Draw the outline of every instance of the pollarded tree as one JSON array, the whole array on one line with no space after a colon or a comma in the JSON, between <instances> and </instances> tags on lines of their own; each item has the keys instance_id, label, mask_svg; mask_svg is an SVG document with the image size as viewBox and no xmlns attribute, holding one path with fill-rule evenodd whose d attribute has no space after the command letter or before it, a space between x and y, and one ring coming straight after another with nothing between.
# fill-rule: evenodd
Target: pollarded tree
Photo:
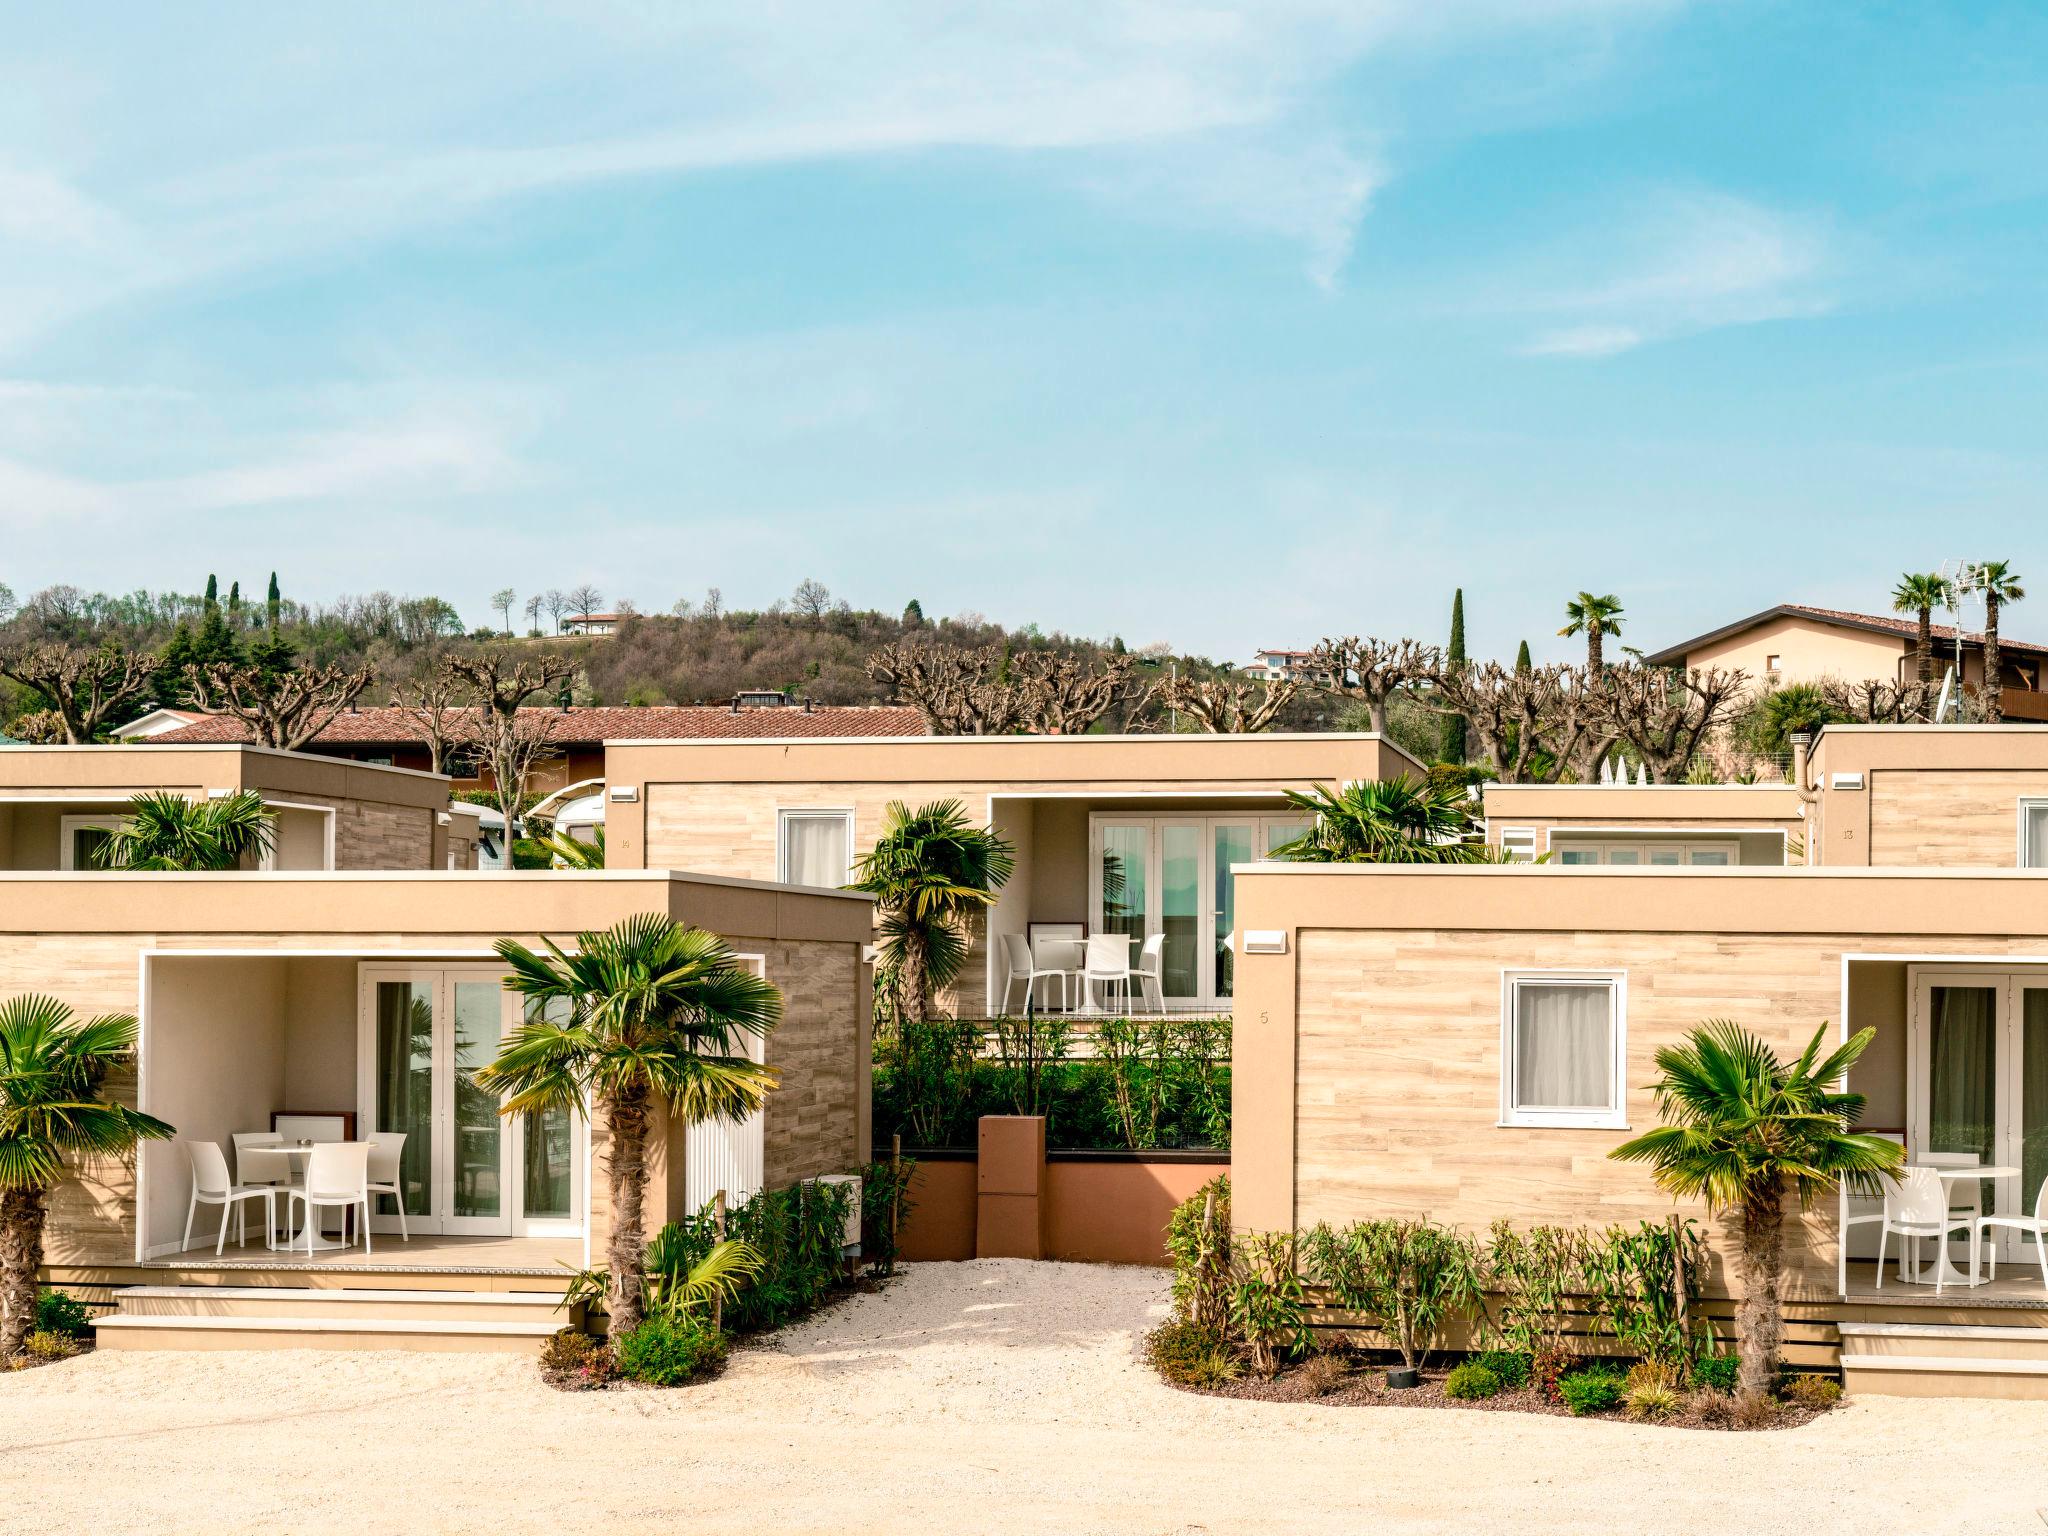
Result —
<instances>
[{"instance_id":1,"label":"pollarded tree","mask_svg":"<svg viewBox=\"0 0 2048 1536\"><path fill-rule=\"evenodd\" d=\"M1005 676L1002 649L991 646L969 648L905 640L883 646L866 659L867 676L887 686L893 697L920 710L932 735L997 735L1013 733L1025 723L1028 701L1024 692Z\"/></svg>"},{"instance_id":2,"label":"pollarded tree","mask_svg":"<svg viewBox=\"0 0 2048 1536\"><path fill-rule=\"evenodd\" d=\"M1098 668L1074 654L1054 651L1028 651L1012 658L1009 677L1023 695L1024 726L1035 734L1083 734L1112 710L1121 707L1127 717L1142 712L1155 689L1139 687L1134 680L1137 659L1127 654L1109 654Z\"/></svg>"},{"instance_id":3,"label":"pollarded tree","mask_svg":"<svg viewBox=\"0 0 2048 1536\"><path fill-rule=\"evenodd\" d=\"M129 710L151 692L159 658L148 652L132 652L113 641L90 649L43 640L0 653L0 675L41 695L61 725L63 738L68 744L88 744L125 719Z\"/></svg>"},{"instance_id":4,"label":"pollarded tree","mask_svg":"<svg viewBox=\"0 0 2048 1536\"><path fill-rule=\"evenodd\" d=\"M899 1020L922 1023L934 1016L938 997L958 979L967 959L973 918L991 906L1015 869L1015 848L991 828L974 826L959 800L945 800L912 809L902 801L888 804L884 827L873 849L856 861L852 888L877 897L880 944L880 976L890 993Z\"/></svg>"},{"instance_id":5,"label":"pollarded tree","mask_svg":"<svg viewBox=\"0 0 2048 1536\"><path fill-rule=\"evenodd\" d=\"M123 1013L79 1021L68 1005L50 996L20 995L0 1004L0 1364L17 1360L36 1319L38 1281L49 1198L73 1156L126 1157L143 1139L167 1139L175 1133L169 1124L104 1097L107 1072L134 1054L138 1021Z\"/></svg>"},{"instance_id":6,"label":"pollarded tree","mask_svg":"<svg viewBox=\"0 0 2048 1536\"><path fill-rule=\"evenodd\" d=\"M1221 734L1250 734L1269 731L1281 713L1299 692L1299 685L1291 681L1268 682L1227 678L1198 679L1176 674L1158 690L1163 706L1191 718L1206 732Z\"/></svg>"},{"instance_id":7,"label":"pollarded tree","mask_svg":"<svg viewBox=\"0 0 2048 1536\"><path fill-rule=\"evenodd\" d=\"M1452 716L1478 745L1491 767L1493 780L1500 783L1521 783L1529 780L1547 722L1542 711L1556 690L1557 667L1505 669L1493 662L1447 667L1436 676L1432 689L1418 696L1426 706Z\"/></svg>"},{"instance_id":8,"label":"pollarded tree","mask_svg":"<svg viewBox=\"0 0 2048 1536\"><path fill-rule=\"evenodd\" d=\"M1849 721L1870 724L1902 724L1930 720L1938 697L1938 687L1931 679L1904 682L1879 677L1852 682L1830 678L1823 681L1821 691L1831 707Z\"/></svg>"},{"instance_id":9,"label":"pollarded tree","mask_svg":"<svg viewBox=\"0 0 2048 1536\"><path fill-rule=\"evenodd\" d=\"M1667 1123L1613 1149L1611 1158L1648 1164L1657 1185L1677 1199L1703 1199L1712 1213L1732 1209L1740 1216L1742 1293L1736 1308L1741 1396L1760 1400L1770 1394L1777 1379L1782 1338L1783 1228L1788 1193L1806 1210L1845 1183L1853 1193L1878 1194L1903 1163L1903 1148L1881 1137L1852 1133L1865 1099L1838 1087L1876 1033L1867 1027L1823 1059L1824 1025L1797 1059L1787 1065L1759 1038L1730 1019L1700 1024L1683 1043L1659 1048L1654 1100Z\"/></svg>"},{"instance_id":10,"label":"pollarded tree","mask_svg":"<svg viewBox=\"0 0 2048 1536\"><path fill-rule=\"evenodd\" d=\"M1609 717L1615 734L1641 755L1656 783L1679 783L1708 735L1731 718L1741 703L1748 678L1743 670L1693 669L1682 672L1673 669L1626 666L1609 668L1604 675Z\"/></svg>"},{"instance_id":11,"label":"pollarded tree","mask_svg":"<svg viewBox=\"0 0 2048 1536\"><path fill-rule=\"evenodd\" d=\"M257 744L283 750L297 750L316 738L338 715L350 708L375 678L370 666L351 668L336 664L276 667L260 657L250 664L219 662L187 667L185 675L188 693L198 708L240 720Z\"/></svg>"},{"instance_id":12,"label":"pollarded tree","mask_svg":"<svg viewBox=\"0 0 2048 1536\"><path fill-rule=\"evenodd\" d=\"M442 663L448 682L467 691L478 704L472 725L473 741L493 776L492 794L506 824L508 870L512 867L511 844L518 837L527 777L542 763L557 755L552 743L557 716L550 712L524 709L528 701L569 680L577 669L573 660L548 650L489 644L472 654L450 654Z\"/></svg>"},{"instance_id":13,"label":"pollarded tree","mask_svg":"<svg viewBox=\"0 0 2048 1536\"><path fill-rule=\"evenodd\" d=\"M1399 691L1430 680L1441 670L1441 655L1436 649L1408 639L1389 641L1354 636L1322 640L1314 649L1307 668L1325 690L1365 703L1372 732L1384 735L1387 730L1388 701Z\"/></svg>"},{"instance_id":14,"label":"pollarded tree","mask_svg":"<svg viewBox=\"0 0 2048 1536\"><path fill-rule=\"evenodd\" d=\"M485 1092L504 1094L501 1115L563 1111L585 1114L604 1139L610 1202L606 1309L616 1336L630 1332L644 1317L644 1197L649 1174L648 1145L660 1109L687 1126L716 1120L736 1122L759 1110L777 1078L776 1070L751 1060L745 1040L768 1034L781 1018L781 996L772 984L740 965L718 936L678 925L664 913L634 915L604 931L581 933L572 952L544 939L544 954L507 939L494 946L511 971L508 988L527 999L533 1016L509 1033L496 1059L476 1076Z\"/></svg>"}]
</instances>

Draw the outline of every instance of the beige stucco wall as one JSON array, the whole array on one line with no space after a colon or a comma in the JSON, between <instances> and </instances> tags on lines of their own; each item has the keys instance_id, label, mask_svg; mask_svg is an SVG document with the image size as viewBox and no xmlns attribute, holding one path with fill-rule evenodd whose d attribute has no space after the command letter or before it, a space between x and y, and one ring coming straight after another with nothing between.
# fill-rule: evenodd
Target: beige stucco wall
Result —
<instances>
[{"instance_id":1,"label":"beige stucco wall","mask_svg":"<svg viewBox=\"0 0 2048 1536\"><path fill-rule=\"evenodd\" d=\"M1672 1207L1641 1171L1607 1158L1611 1147L1658 1122L1649 1092L1654 1052L1709 1017L1734 1017L1787 1054L1802 1048L1817 1027L1843 1028L1843 957L1855 954L2048 957L2048 884L2023 875L1781 870L1617 870L1536 868L1299 870L1269 866L1239 876L1240 929L1282 929L1289 953L1245 956L1239 963L1234 1059L1233 1217L1247 1228L1271 1228L1372 1215L1427 1215L1480 1230L1492 1221L1598 1223L1660 1217ZM1510 968L1618 969L1627 972L1627 1131L1500 1127L1502 970ZM1823 1210L1791 1247L1799 1294L1818 1295L1834 1287L1833 1215ZM1903 1044L1887 1039L1856 1084L1872 1094L1871 1125L1903 1110ZM1853 1018L1903 1020L1902 983L1880 972L1850 1005Z\"/></svg>"},{"instance_id":2,"label":"beige stucco wall","mask_svg":"<svg viewBox=\"0 0 2048 1536\"><path fill-rule=\"evenodd\" d=\"M1612 840L1672 829L1698 830L1703 837L1753 834L1761 830L1777 835L1771 838L1751 836L1743 847L1743 862L1777 862L1783 849L1804 836L1797 792L1791 785L1488 785L1483 790L1487 842L1498 847L1507 828L1534 830L1539 851L1552 847L1559 832Z\"/></svg>"},{"instance_id":3,"label":"beige stucco wall","mask_svg":"<svg viewBox=\"0 0 2048 1536\"><path fill-rule=\"evenodd\" d=\"M2012 869L2019 864L2019 802L2022 797L2048 797L2048 726L1952 726L1828 727L1815 741L1808 779L1819 799L1811 813L1814 862L1830 866L1883 866ZM1837 783L1841 775L1862 775L1861 788Z\"/></svg>"},{"instance_id":4,"label":"beige stucco wall","mask_svg":"<svg viewBox=\"0 0 2048 1536\"><path fill-rule=\"evenodd\" d=\"M1799 617L1781 616L1742 632L1689 650L1684 661L1689 668L1743 669L1755 680L1785 683L1834 677L1853 682L1871 678L1896 679L1913 644L1912 639L1838 627ZM1780 670L1774 674L1766 670L1769 655L1781 656Z\"/></svg>"}]
</instances>

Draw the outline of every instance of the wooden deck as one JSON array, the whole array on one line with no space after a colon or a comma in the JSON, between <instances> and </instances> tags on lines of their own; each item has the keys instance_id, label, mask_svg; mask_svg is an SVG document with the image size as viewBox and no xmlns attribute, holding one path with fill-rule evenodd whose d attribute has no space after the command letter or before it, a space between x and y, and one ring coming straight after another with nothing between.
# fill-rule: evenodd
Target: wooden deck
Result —
<instances>
[{"instance_id":1,"label":"wooden deck","mask_svg":"<svg viewBox=\"0 0 2048 1536\"><path fill-rule=\"evenodd\" d=\"M569 1272L584 1265L582 1238L485 1237L415 1234L408 1241L397 1234L372 1233L373 1250L366 1255L361 1246L316 1252L309 1258L303 1249L289 1252L268 1250L259 1240L244 1245L230 1244L218 1259L210 1247L147 1261L139 1269L195 1275L207 1272L330 1272L345 1273L528 1274L566 1281Z\"/></svg>"}]
</instances>

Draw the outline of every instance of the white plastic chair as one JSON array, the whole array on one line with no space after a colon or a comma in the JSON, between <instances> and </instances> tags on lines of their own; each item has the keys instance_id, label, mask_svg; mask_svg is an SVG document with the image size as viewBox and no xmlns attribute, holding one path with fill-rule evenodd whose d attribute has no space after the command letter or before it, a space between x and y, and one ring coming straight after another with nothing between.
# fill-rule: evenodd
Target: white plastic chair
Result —
<instances>
[{"instance_id":1,"label":"white plastic chair","mask_svg":"<svg viewBox=\"0 0 2048 1536\"><path fill-rule=\"evenodd\" d=\"M268 1185L242 1185L232 1182L225 1157L217 1144L210 1141L185 1141L192 1168L193 1182L182 1246L189 1248L198 1207L203 1204L221 1206L220 1227L216 1245L216 1256L222 1254L231 1210L238 1222L238 1243L247 1244L246 1202L257 1198L264 1202L266 1217L265 1237L275 1226L275 1187Z\"/></svg>"},{"instance_id":2,"label":"white plastic chair","mask_svg":"<svg viewBox=\"0 0 2048 1536\"><path fill-rule=\"evenodd\" d=\"M406 1225L405 1196L402 1178L402 1155L408 1133L398 1132L372 1132L367 1160L367 1193L372 1196L386 1194L392 1196L397 1207L402 1239L409 1242L409 1232Z\"/></svg>"},{"instance_id":3,"label":"white plastic chair","mask_svg":"<svg viewBox=\"0 0 2048 1536\"><path fill-rule=\"evenodd\" d=\"M1088 937L1082 978L1083 996L1092 1004L1095 984L1100 983L1105 987L1105 1004L1115 996L1121 986L1124 1011L1129 1013L1131 970L1128 936L1114 934L1095 934Z\"/></svg>"},{"instance_id":4,"label":"white plastic chair","mask_svg":"<svg viewBox=\"0 0 2048 1536\"><path fill-rule=\"evenodd\" d=\"M1941 1175L1931 1166L1911 1166L1905 1169L1899 1188L1887 1194L1877 1260L1876 1288L1882 1288L1885 1251L1888 1237L1895 1232L1911 1242L1912 1265L1918 1270L1919 1239L1933 1236L1944 1251L1949 1234L1959 1229L1971 1237L1970 1274L1976 1274L1978 1254L1977 1237L1969 1219L1949 1213L1948 1198ZM1946 1253L1938 1252L1935 1267L1936 1294L1941 1295L1947 1270ZM1905 1262L1904 1248L1900 1259Z\"/></svg>"},{"instance_id":5,"label":"white plastic chair","mask_svg":"<svg viewBox=\"0 0 2048 1536\"><path fill-rule=\"evenodd\" d=\"M1009 1010L1011 993L1020 982L1024 985L1027 1006L1031 999L1038 980L1056 980L1059 984L1062 1010L1071 1009L1071 997L1068 989L1070 972L1063 970L1040 968L1024 936L1012 933L1003 935L1008 972L1003 997L1004 1012Z\"/></svg>"},{"instance_id":6,"label":"white plastic chair","mask_svg":"<svg viewBox=\"0 0 2048 1536\"><path fill-rule=\"evenodd\" d=\"M1144 940L1138 965L1130 972L1140 985L1140 997L1163 1015L1166 1011L1163 996L1163 949L1165 934L1153 933Z\"/></svg>"},{"instance_id":7,"label":"white plastic chair","mask_svg":"<svg viewBox=\"0 0 2048 1536\"><path fill-rule=\"evenodd\" d=\"M2048 1291L2048 1177L2044 1179L2036 1195L2032 1217L1991 1215L1979 1218L1976 1225L1975 1242L1980 1245L1992 1227L2008 1228L2035 1237L2035 1253L2042 1272L2044 1291ZM1994 1245L1987 1250L1988 1278L1996 1279L1997 1250Z\"/></svg>"},{"instance_id":8,"label":"white plastic chair","mask_svg":"<svg viewBox=\"0 0 2048 1536\"><path fill-rule=\"evenodd\" d=\"M311 1149L304 1186L286 1190L288 1212L296 1201L307 1205L304 1231L309 1259L313 1253L313 1234L318 1222L318 1212L324 1208L355 1209L359 1214L365 1254L372 1252L369 1225L368 1161L371 1144L361 1142L318 1144Z\"/></svg>"}]
</instances>

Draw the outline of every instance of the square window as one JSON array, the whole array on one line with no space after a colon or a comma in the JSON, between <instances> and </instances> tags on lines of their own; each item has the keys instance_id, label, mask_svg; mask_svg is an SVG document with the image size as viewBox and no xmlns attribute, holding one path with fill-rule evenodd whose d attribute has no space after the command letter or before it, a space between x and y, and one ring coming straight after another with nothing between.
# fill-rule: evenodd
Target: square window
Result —
<instances>
[{"instance_id":1,"label":"square window","mask_svg":"<svg viewBox=\"0 0 2048 1536\"><path fill-rule=\"evenodd\" d=\"M1500 846L1505 857L1516 862L1533 862L1537 855L1537 831L1531 828L1502 828Z\"/></svg>"},{"instance_id":2,"label":"square window","mask_svg":"<svg viewBox=\"0 0 2048 1536\"><path fill-rule=\"evenodd\" d=\"M1766 670L1770 673L1778 673L1781 669L1781 656L1777 654L1768 654L1766 658Z\"/></svg>"},{"instance_id":3,"label":"square window","mask_svg":"<svg viewBox=\"0 0 2048 1536\"><path fill-rule=\"evenodd\" d=\"M849 810L781 811L778 816L778 879L785 884L837 888L844 887L851 878L853 812Z\"/></svg>"},{"instance_id":4,"label":"square window","mask_svg":"<svg viewBox=\"0 0 2048 1536\"><path fill-rule=\"evenodd\" d=\"M2019 866L2023 868L2048 868L2048 800L2026 799L2020 802L2020 833Z\"/></svg>"},{"instance_id":5,"label":"square window","mask_svg":"<svg viewBox=\"0 0 2048 1536\"><path fill-rule=\"evenodd\" d=\"M1625 1039L1624 976L1615 973L1511 972L1504 975L1501 1122L1509 1126L1624 1128L1626 1124L1624 1081Z\"/></svg>"}]
</instances>

